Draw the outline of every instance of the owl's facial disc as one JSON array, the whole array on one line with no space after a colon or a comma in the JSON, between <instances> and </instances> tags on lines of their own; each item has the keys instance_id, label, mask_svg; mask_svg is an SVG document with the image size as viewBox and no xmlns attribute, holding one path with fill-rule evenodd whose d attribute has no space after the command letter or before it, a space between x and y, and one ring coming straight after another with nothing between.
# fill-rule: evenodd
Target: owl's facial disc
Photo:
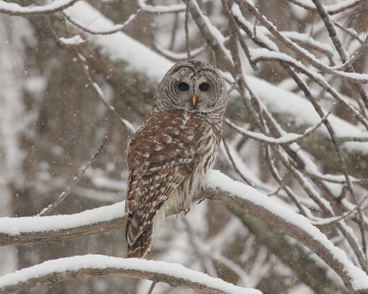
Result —
<instances>
[{"instance_id":1,"label":"owl's facial disc","mask_svg":"<svg viewBox=\"0 0 368 294\"><path fill-rule=\"evenodd\" d=\"M155 105L159 109L181 109L190 112L194 112L207 113L226 108L226 86L221 76L218 71L208 64L196 61L189 61L175 65L165 76L160 85Z\"/></svg>"}]
</instances>

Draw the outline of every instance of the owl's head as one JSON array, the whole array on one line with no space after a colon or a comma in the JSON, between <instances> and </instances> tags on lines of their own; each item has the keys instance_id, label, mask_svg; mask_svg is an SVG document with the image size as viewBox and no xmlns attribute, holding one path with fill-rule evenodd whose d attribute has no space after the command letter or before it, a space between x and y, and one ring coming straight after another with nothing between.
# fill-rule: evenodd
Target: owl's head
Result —
<instances>
[{"instance_id":1,"label":"owl's head","mask_svg":"<svg viewBox=\"0 0 368 294\"><path fill-rule=\"evenodd\" d=\"M224 112L228 101L226 86L225 82L219 71L210 64L202 61L183 61L174 65L166 74L160 84L155 99L154 107L159 110L176 109L181 109L190 112L199 112L203 113L216 112Z\"/></svg>"}]
</instances>

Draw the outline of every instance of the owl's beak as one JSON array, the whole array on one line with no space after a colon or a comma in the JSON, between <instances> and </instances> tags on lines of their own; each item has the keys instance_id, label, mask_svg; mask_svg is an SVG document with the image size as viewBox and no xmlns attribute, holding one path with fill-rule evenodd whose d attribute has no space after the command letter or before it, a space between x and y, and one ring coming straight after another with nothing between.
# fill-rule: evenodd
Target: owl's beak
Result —
<instances>
[{"instance_id":1,"label":"owl's beak","mask_svg":"<svg viewBox=\"0 0 368 294\"><path fill-rule=\"evenodd\" d=\"M197 100L196 96L193 94L192 98L192 102L193 106L196 106Z\"/></svg>"}]
</instances>

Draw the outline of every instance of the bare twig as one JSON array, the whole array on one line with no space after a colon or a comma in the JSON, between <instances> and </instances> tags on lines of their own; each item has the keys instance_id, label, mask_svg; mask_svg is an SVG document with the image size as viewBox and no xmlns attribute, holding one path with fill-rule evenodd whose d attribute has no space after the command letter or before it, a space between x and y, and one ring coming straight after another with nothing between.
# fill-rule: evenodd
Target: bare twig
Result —
<instances>
[{"instance_id":1,"label":"bare twig","mask_svg":"<svg viewBox=\"0 0 368 294\"><path fill-rule=\"evenodd\" d=\"M367 48L368 44L368 37L366 37L364 42L360 48L347 60L343 64L339 66L335 66L334 69L339 70L344 70L352 67L353 63L357 61L362 55Z\"/></svg>"},{"instance_id":2,"label":"bare twig","mask_svg":"<svg viewBox=\"0 0 368 294\"><path fill-rule=\"evenodd\" d=\"M295 286L298 280L298 278L296 277L294 277L288 288L285 292L285 294L289 294L290 292Z\"/></svg>"},{"instance_id":3,"label":"bare twig","mask_svg":"<svg viewBox=\"0 0 368 294\"><path fill-rule=\"evenodd\" d=\"M232 165L232 166L238 175L249 185L253 187L255 186L243 175L243 174L238 168L233 158L229 149L229 147L225 139L223 139L223 143L225 148L226 153Z\"/></svg>"},{"instance_id":4,"label":"bare twig","mask_svg":"<svg viewBox=\"0 0 368 294\"><path fill-rule=\"evenodd\" d=\"M265 135L252 132L244 129L237 126L227 119L225 121L228 125L242 135L264 143L270 144L281 145L286 145L291 144L305 138L322 125L327 119L334 109L336 105L332 105L334 106L324 116L319 123L314 126L309 128L302 134L295 134L289 133L283 137L275 138L269 137Z\"/></svg>"},{"instance_id":5,"label":"bare twig","mask_svg":"<svg viewBox=\"0 0 368 294\"><path fill-rule=\"evenodd\" d=\"M329 219L324 219L320 220L312 219L311 221L313 224L318 226L323 225L329 225L337 222L341 220L343 220L347 218L354 213L358 211L358 209L362 209L364 203L367 198L368 200L368 195L367 195L353 208L355 209L350 210L342 215L341 216Z\"/></svg>"},{"instance_id":6,"label":"bare twig","mask_svg":"<svg viewBox=\"0 0 368 294\"><path fill-rule=\"evenodd\" d=\"M306 50L297 45L278 31L276 27L270 22L260 13L259 13L258 9L245 0L236 0L241 4L245 6L274 36L286 46L308 62L312 66L321 71L335 76L341 79L349 81L355 83L368 83L368 79L366 75L362 74L355 73L353 74L348 72L336 71L322 63Z\"/></svg>"},{"instance_id":7,"label":"bare twig","mask_svg":"<svg viewBox=\"0 0 368 294\"><path fill-rule=\"evenodd\" d=\"M250 56L249 50L241 33L239 28L236 23L235 19L232 13L231 13L228 1L224 0L222 0L223 5L224 9L226 15L229 20L231 28L235 33L237 35L237 39L239 42L252 67L255 70L259 70L254 62L252 62L252 58ZM237 65L240 66L240 65L241 64ZM237 45L236 43L235 46Z\"/></svg>"},{"instance_id":8,"label":"bare twig","mask_svg":"<svg viewBox=\"0 0 368 294\"><path fill-rule=\"evenodd\" d=\"M286 157L276 146L271 146L274 152L284 165L291 173L310 198L316 203L324 214L328 217L336 217L330 205L330 203L320 196L318 192L314 189L312 185L306 177L302 173L295 169ZM352 234L351 230L346 225L344 222L337 222L336 225L341 232L347 240L357 257L359 262L364 270L367 271L368 267L367 261L364 253L356 238Z\"/></svg>"},{"instance_id":9,"label":"bare twig","mask_svg":"<svg viewBox=\"0 0 368 294\"><path fill-rule=\"evenodd\" d=\"M368 128L368 121L352 106L341 97L338 92L329 85L322 77L317 74L313 73L308 69L301 64L291 59L280 58L276 56L260 56L253 60L257 62L262 60L275 61L279 62L284 68L283 64L291 66L306 75L310 78L315 81L331 95L335 99L347 108L345 109L350 112L360 122L364 125L367 130Z\"/></svg>"},{"instance_id":10,"label":"bare twig","mask_svg":"<svg viewBox=\"0 0 368 294\"><path fill-rule=\"evenodd\" d=\"M105 137L97 152L93 155L87 163L81 170L76 177L74 177L72 182L58 197L55 202L51 204L47 207L42 210L37 216L44 216L49 214L67 197L72 190L75 185L79 182L86 171L96 159L104 147L107 141L108 137L109 136L105 136Z\"/></svg>"},{"instance_id":11,"label":"bare twig","mask_svg":"<svg viewBox=\"0 0 368 294\"><path fill-rule=\"evenodd\" d=\"M287 181L287 178L290 174L290 172L286 172L284 176L281 179L279 183L279 185L275 191L267 194L268 196L272 196L277 195L283 188L284 190L286 179Z\"/></svg>"},{"instance_id":12,"label":"bare twig","mask_svg":"<svg viewBox=\"0 0 368 294\"><path fill-rule=\"evenodd\" d=\"M356 7L360 4L365 2L365 0L356 0L354 1L346 1L346 5L337 4L339 5L331 5L326 7L328 14L333 15ZM307 10L312 12L316 12L316 8L311 5L308 5L308 2L303 1L299 0L286 0L301 7Z\"/></svg>"},{"instance_id":13,"label":"bare twig","mask_svg":"<svg viewBox=\"0 0 368 294\"><path fill-rule=\"evenodd\" d=\"M270 147L271 146L265 146L264 150L265 150L266 159L270 169L271 173L274 178L284 190L293 203L294 203L299 210L299 211L303 216L307 216L308 215L305 208L303 206L300 202L297 195L295 195L295 194L289 186L285 185L282 184L283 180L280 176L278 171L276 167L275 166L274 161L271 156ZM291 174L289 172L285 174L285 178L287 174Z\"/></svg>"},{"instance_id":14,"label":"bare twig","mask_svg":"<svg viewBox=\"0 0 368 294\"><path fill-rule=\"evenodd\" d=\"M265 52L265 54L257 54L258 57L252 57L252 62L256 63L262 60L275 61L279 62L282 67L291 66L308 76L311 79L315 81L333 97L339 102L343 104L346 109L353 115L368 129L368 122L361 113L360 113L353 107L344 100L337 92L337 91L330 86L323 77L318 74L312 72L299 62L298 62L286 55L278 52L274 54L269 54L269 52ZM274 49L264 42L256 37L252 31L248 28L243 17L239 13L235 13L235 19L237 23L255 43L261 47L266 48L271 51L274 51ZM233 8L237 8L235 5Z\"/></svg>"},{"instance_id":15,"label":"bare twig","mask_svg":"<svg viewBox=\"0 0 368 294\"><path fill-rule=\"evenodd\" d=\"M157 283L157 282L156 278L155 280L153 280L149 289L147 293L147 294L151 294Z\"/></svg>"},{"instance_id":16,"label":"bare twig","mask_svg":"<svg viewBox=\"0 0 368 294\"><path fill-rule=\"evenodd\" d=\"M337 145L341 145L342 143L349 142L368 142L368 138L366 137L336 137L336 143Z\"/></svg>"},{"instance_id":17,"label":"bare twig","mask_svg":"<svg viewBox=\"0 0 368 294\"><path fill-rule=\"evenodd\" d=\"M184 53L179 53L173 52L169 50L162 48L158 43L154 43L156 44L153 44L156 50L162 55L171 60L176 61L184 60L188 59L188 51ZM208 45L206 44L203 45L190 51L191 58L194 58L203 52L208 48Z\"/></svg>"},{"instance_id":18,"label":"bare twig","mask_svg":"<svg viewBox=\"0 0 368 294\"><path fill-rule=\"evenodd\" d=\"M81 23L72 19L66 12L62 12L62 15L71 23L75 26L83 30L84 31L94 35L106 35L113 34L122 30L128 27L138 16L142 11L138 9L136 14L132 14L124 24L120 24L114 25L112 29L102 31L93 29L88 27Z\"/></svg>"},{"instance_id":19,"label":"bare twig","mask_svg":"<svg viewBox=\"0 0 368 294\"><path fill-rule=\"evenodd\" d=\"M312 0L315 4L318 11L323 21L331 39L344 64L349 64L349 62L346 50L343 47L339 39L338 39L336 31L332 21L331 20L325 8L320 1L321 0ZM354 84L356 87L366 107L368 108L368 96L365 90L361 84L356 81ZM350 66L346 66L347 71L352 73L356 72L355 71L352 65L348 65Z\"/></svg>"},{"instance_id":20,"label":"bare twig","mask_svg":"<svg viewBox=\"0 0 368 294\"><path fill-rule=\"evenodd\" d=\"M223 64L230 73L233 73L233 64L232 59L228 51L225 47L223 43L224 39L223 35L210 23L208 19L201 11L196 0L189 0L189 9L192 17L195 22L200 30L203 36L207 42L216 54L217 62Z\"/></svg>"},{"instance_id":21,"label":"bare twig","mask_svg":"<svg viewBox=\"0 0 368 294\"><path fill-rule=\"evenodd\" d=\"M357 199L348 171L345 160L339 147L336 141L336 135L334 130L328 119L323 122L329 133L334 147L342 167L343 173L345 177L347 185L356 205L357 203ZM311 92L308 88L306 84L298 77L299 76L290 69L288 72L298 85L300 89L301 89L312 104L317 112L321 118L325 116L323 109L313 96ZM366 252L366 240L365 233L364 218L362 212L360 208L358 208L359 217L360 221L359 224L361 231L363 248L363 252ZM365 265L364 269L368 272L367 262L365 258Z\"/></svg>"},{"instance_id":22,"label":"bare twig","mask_svg":"<svg viewBox=\"0 0 368 294\"><path fill-rule=\"evenodd\" d=\"M90 76L86 59L82 54L81 49L80 51L79 47L75 47L77 51L78 60L82 66L85 76L90 84L97 94L100 101L104 104L108 111L112 113L114 116L118 118L118 119L127 130L130 134L134 134L135 130L131 123L128 121L124 119L116 112L115 108L107 103L102 91L98 85L94 82Z\"/></svg>"},{"instance_id":23,"label":"bare twig","mask_svg":"<svg viewBox=\"0 0 368 294\"><path fill-rule=\"evenodd\" d=\"M332 20L335 26L339 28L342 32L343 31L349 35L354 39L358 41L359 43L363 44L364 42L361 38L360 40L359 34L354 30L350 28L349 29L342 25L338 22L336 20Z\"/></svg>"},{"instance_id":24,"label":"bare twig","mask_svg":"<svg viewBox=\"0 0 368 294\"><path fill-rule=\"evenodd\" d=\"M190 46L189 31L189 0L186 0L185 2L186 6L185 15L185 36L186 40L187 58L188 60L192 59Z\"/></svg>"}]
</instances>

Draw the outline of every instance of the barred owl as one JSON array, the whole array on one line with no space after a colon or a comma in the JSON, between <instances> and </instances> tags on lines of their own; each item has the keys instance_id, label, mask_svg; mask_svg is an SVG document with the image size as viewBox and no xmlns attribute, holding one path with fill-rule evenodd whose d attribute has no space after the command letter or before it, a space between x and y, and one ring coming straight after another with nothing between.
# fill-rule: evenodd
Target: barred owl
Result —
<instances>
[{"instance_id":1,"label":"barred owl","mask_svg":"<svg viewBox=\"0 0 368 294\"><path fill-rule=\"evenodd\" d=\"M184 61L176 64L166 74L160 84L157 93L154 98L153 108L146 119L142 127L137 130L128 147L127 163L129 171L128 184L125 208L128 218L126 228L126 237L128 245L128 257L134 257L143 258L150 249L154 230L166 215L176 214L189 208L193 200L200 192L201 182L207 171L213 167L217 159L218 151L223 129L223 117L228 100L225 82L220 73L210 63L198 61Z\"/></svg>"}]
</instances>

